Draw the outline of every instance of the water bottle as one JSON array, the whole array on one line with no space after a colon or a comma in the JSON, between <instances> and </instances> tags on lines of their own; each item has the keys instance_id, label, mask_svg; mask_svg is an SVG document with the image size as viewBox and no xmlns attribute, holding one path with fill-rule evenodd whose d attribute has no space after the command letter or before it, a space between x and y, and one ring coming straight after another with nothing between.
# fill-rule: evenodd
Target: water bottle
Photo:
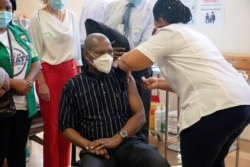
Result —
<instances>
[{"instance_id":1,"label":"water bottle","mask_svg":"<svg viewBox=\"0 0 250 167\"><path fill-rule=\"evenodd\" d=\"M161 112L161 132L164 133L165 133L166 129L166 118L165 120L166 116L166 108L167 107L163 106Z\"/></svg>"},{"instance_id":2,"label":"water bottle","mask_svg":"<svg viewBox=\"0 0 250 167\"><path fill-rule=\"evenodd\" d=\"M155 120L154 121L154 126L155 124L154 129L156 131L161 131L161 114L162 112L159 104L156 108L154 116Z\"/></svg>"}]
</instances>

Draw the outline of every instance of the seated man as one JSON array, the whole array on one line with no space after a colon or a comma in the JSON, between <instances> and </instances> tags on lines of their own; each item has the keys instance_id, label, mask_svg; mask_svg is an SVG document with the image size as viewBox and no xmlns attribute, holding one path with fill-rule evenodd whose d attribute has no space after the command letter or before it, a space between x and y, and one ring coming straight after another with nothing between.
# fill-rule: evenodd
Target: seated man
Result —
<instances>
[{"instance_id":1,"label":"seated man","mask_svg":"<svg viewBox=\"0 0 250 167\"><path fill-rule=\"evenodd\" d=\"M67 139L76 145L82 148L80 153L81 167L165 167L169 167L168 162L160 155L155 147L145 143L143 138L138 133L145 122L145 116L142 102L138 94L134 80L130 74L126 74L118 68L112 67L113 59L112 47L110 42L105 35L98 33L93 33L88 36L85 41L85 56L88 66L81 74L68 81L64 87L61 98L59 113L59 128Z\"/></svg>"}]
</instances>

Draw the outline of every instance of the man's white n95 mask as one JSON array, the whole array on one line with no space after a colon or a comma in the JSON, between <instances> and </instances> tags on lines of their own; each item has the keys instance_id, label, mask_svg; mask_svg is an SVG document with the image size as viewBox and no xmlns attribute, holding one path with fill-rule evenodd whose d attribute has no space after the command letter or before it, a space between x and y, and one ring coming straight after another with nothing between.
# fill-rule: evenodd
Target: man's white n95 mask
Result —
<instances>
[{"instance_id":1,"label":"man's white n95 mask","mask_svg":"<svg viewBox=\"0 0 250 167\"><path fill-rule=\"evenodd\" d=\"M109 54L107 53L97 58L91 53L89 52L91 55L91 56L95 58L91 64L99 71L107 74L108 73L110 72L112 65L113 61L113 57Z\"/></svg>"}]
</instances>

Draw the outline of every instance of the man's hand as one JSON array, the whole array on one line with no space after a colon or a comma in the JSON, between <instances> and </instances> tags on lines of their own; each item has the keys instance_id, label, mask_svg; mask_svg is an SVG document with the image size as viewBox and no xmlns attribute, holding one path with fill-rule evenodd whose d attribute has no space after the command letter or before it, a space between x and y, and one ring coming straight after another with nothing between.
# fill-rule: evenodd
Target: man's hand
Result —
<instances>
[{"instance_id":1,"label":"man's hand","mask_svg":"<svg viewBox=\"0 0 250 167\"><path fill-rule=\"evenodd\" d=\"M116 148L122 143L122 139L120 135L118 134L114 135L113 137L109 138L103 138L95 140L95 142L101 143L99 144L101 145L96 148L102 148L100 149L105 148L112 149Z\"/></svg>"},{"instance_id":2,"label":"man's hand","mask_svg":"<svg viewBox=\"0 0 250 167\"><path fill-rule=\"evenodd\" d=\"M85 148L88 152L92 154L97 155L104 158L106 160L108 160L110 158L106 148L99 142L96 139L95 141L89 142L85 147Z\"/></svg>"},{"instance_id":3,"label":"man's hand","mask_svg":"<svg viewBox=\"0 0 250 167\"><path fill-rule=\"evenodd\" d=\"M110 138L104 138L98 139L88 143L85 147L85 148L89 153L97 155L102 157L106 160L108 160L110 158L108 153L107 150L108 149L110 149L117 148L122 142L123 141L120 135L118 134L117 134Z\"/></svg>"}]
</instances>

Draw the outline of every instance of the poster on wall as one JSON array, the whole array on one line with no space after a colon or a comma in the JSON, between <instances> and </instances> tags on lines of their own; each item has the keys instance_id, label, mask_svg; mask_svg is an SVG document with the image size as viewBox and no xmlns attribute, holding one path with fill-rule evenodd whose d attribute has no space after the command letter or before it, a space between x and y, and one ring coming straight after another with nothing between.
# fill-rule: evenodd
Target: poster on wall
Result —
<instances>
[{"instance_id":1,"label":"poster on wall","mask_svg":"<svg viewBox=\"0 0 250 167\"><path fill-rule=\"evenodd\" d=\"M197 26L202 27L213 27L222 28L224 25L224 0L199 0L197 3Z\"/></svg>"},{"instance_id":2,"label":"poster on wall","mask_svg":"<svg viewBox=\"0 0 250 167\"><path fill-rule=\"evenodd\" d=\"M181 0L181 2L191 10L192 16L192 20L187 24L191 25L195 25L196 21L195 17L196 19L196 11L197 9L196 0Z\"/></svg>"}]
</instances>

